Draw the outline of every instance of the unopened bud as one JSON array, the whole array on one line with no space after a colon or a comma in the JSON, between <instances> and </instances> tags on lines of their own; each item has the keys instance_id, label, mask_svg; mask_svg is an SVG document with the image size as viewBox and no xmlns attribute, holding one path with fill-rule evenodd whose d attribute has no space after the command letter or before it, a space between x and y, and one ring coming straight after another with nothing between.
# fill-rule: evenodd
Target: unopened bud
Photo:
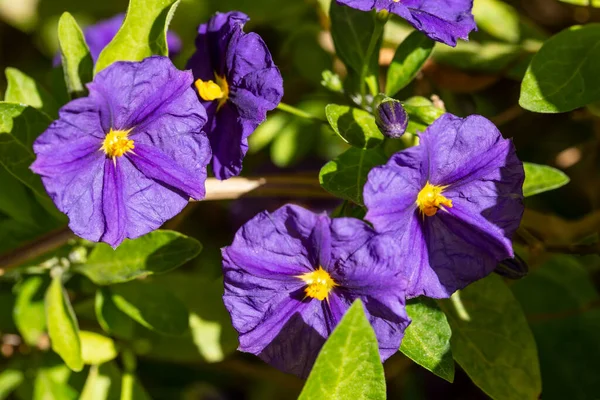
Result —
<instances>
[{"instance_id":1,"label":"unopened bud","mask_svg":"<svg viewBox=\"0 0 600 400\"><path fill-rule=\"evenodd\" d=\"M513 258L506 259L500 262L495 269L494 272L506 278L515 280L520 279L528 275L529 269L528 265L522 258L517 255Z\"/></svg>"},{"instance_id":2,"label":"unopened bud","mask_svg":"<svg viewBox=\"0 0 600 400\"><path fill-rule=\"evenodd\" d=\"M380 102L375 111L376 124L384 135L391 138L399 138L405 133L408 123L408 115L406 111L403 107L400 101L390 98L386 98Z\"/></svg>"}]
</instances>

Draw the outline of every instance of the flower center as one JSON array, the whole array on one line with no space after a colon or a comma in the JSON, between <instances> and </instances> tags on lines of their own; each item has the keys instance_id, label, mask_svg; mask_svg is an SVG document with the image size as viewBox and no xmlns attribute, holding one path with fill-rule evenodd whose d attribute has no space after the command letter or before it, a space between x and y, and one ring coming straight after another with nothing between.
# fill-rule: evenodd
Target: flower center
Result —
<instances>
[{"instance_id":1,"label":"flower center","mask_svg":"<svg viewBox=\"0 0 600 400\"><path fill-rule=\"evenodd\" d=\"M439 209L443 209L444 206L451 208L452 206L452 200L447 199L442 193L446 186L435 186L427 182L423 189L419 193L417 197L416 203L423 214L429 217L434 216Z\"/></svg>"},{"instance_id":2,"label":"flower center","mask_svg":"<svg viewBox=\"0 0 600 400\"><path fill-rule=\"evenodd\" d=\"M314 271L297 276L307 284L305 291L307 297L315 298L321 301L327 298L330 291L337 285L328 272L324 270L320 265L319 268Z\"/></svg>"},{"instance_id":3,"label":"flower center","mask_svg":"<svg viewBox=\"0 0 600 400\"><path fill-rule=\"evenodd\" d=\"M113 158L122 156L129 151L134 150L134 141L129 139L128 135L131 129L126 131L120 130L113 130L112 127L107 134L102 145L101 150L104 151L107 156Z\"/></svg>"},{"instance_id":4,"label":"flower center","mask_svg":"<svg viewBox=\"0 0 600 400\"><path fill-rule=\"evenodd\" d=\"M210 101L219 100L218 109L227 101L229 94L229 86L224 76L220 76L215 73L215 80L204 81L200 79L196 80L195 85L198 92L201 98L206 101Z\"/></svg>"}]
</instances>

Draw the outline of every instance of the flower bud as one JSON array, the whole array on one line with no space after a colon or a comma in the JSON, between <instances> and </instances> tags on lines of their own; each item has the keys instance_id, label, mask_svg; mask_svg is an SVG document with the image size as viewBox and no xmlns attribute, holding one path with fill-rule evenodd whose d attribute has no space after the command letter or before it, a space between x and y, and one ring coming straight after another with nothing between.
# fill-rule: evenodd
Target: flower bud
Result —
<instances>
[{"instance_id":1,"label":"flower bud","mask_svg":"<svg viewBox=\"0 0 600 400\"><path fill-rule=\"evenodd\" d=\"M402 136L407 129L408 121L408 115L400 101L390 98L386 98L380 102L375 111L376 124L384 135L391 138L398 138Z\"/></svg>"},{"instance_id":2,"label":"flower bud","mask_svg":"<svg viewBox=\"0 0 600 400\"><path fill-rule=\"evenodd\" d=\"M515 254L515 257L513 258L506 259L500 262L495 269L494 272L506 278L515 280L520 279L526 276L529 272L529 268L527 264L522 258Z\"/></svg>"}]
</instances>

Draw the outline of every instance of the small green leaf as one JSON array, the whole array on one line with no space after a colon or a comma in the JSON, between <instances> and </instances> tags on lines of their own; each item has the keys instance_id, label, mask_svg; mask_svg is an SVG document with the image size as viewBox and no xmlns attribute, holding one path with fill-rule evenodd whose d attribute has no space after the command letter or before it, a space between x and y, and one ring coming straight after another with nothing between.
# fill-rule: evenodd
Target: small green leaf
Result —
<instances>
[{"instance_id":1,"label":"small green leaf","mask_svg":"<svg viewBox=\"0 0 600 400\"><path fill-rule=\"evenodd\" d=\"M46 320L44 299L44 295L48 282L41 276L31 276L26 278L17 288L18 289L15 306L13 310L13 317L16 325L25 342L31 346L37 345L40 336L44 334L46 330Z\"/></svg>"},{"instance_id":2,"label":"small green leaf","mask_svg":"<svg viewBox=\"0 0 600 400\"><path fill-rule=\"evenodd\" d=\"M326 106L326 116L328 121L333 129L343 140L352 145L359 148L364 149L375 147L381 144L384 139L383 135L377 127L374 116L366 111L360 109L347 106L332 104Z\"/></svg>"},{"instance_id":3,"label":"small green leaf","mask_svg":"<svg viewBox=\"0 0 600 400\"><path fill-rule=\"evenodd\" d=\"M495 275L491 275L486 278L476 282L461 291L454 294L452 299L440 303L447 316L452 330L451 347L454 358L475 384L494 400L531 399L538 399L541 392L541 380L536 343L521 307L501 278Z\"/></svg>"},{"instance_id":4,"label":"small green leaf","mask_svg":"<svg viewBox=\"0 0 600 400\"><path fill-rule=\"evenodd\" d=\"M21 370L14 368L9 365L8 367L2 367L5 368L0 374L0 400L4 400L15 390L22 384L25 378L23 373Z\"/></svg>"},{"instance_id":5,"label":"small green leaf","mask_svg":"<svg viewBox=\"0 0 600 400\"><path fill-rule=\"evenodd\" d=\"M25 104L35 108L43 112L50 117L56 117L58 114L58 104L51 94L42 87L38 85L34 79L17 69L9 67L5 71L7 82L7 87L4 100L8 102Z\"/></svg>"},{"instance_id":6,"label":"small green leaf","mask_svg":"<svg viewBox=\"0 0 600 400\"><path fill-rule=\"evenodd\" d=\"M426 126L431 124L446 112L445 111L435 106L431 101L424 97L416 96L408 99L402 103L403 106L411 119L408 121L419 122Z\"/></svg>"},{"instance_id":7,"label":"small green leaf","mask_svg":"<svg viewBox=\"0 0 600 400\"><path fill-rule=\"evenodd\" d=\"M259 125L255 131L248 137L249 147L249 153L254 154L259 152L270 144L291 120L291 116L282 112L272 114L268 115L266 121Z\"/></svg>"},{"instance_id":8,"label":"small green leaf","mask_svg":"<svg viewBox=\"0 0 600 400\"><path fill-rule=\"evenodd\" d=\"M95 67L95 74L117 61L140 61L147 57L154 55L168 56L168 49L166 35L167 29L174 12L179 2L178 0L130 0L125 19L121 27L113 39L100 54Z\"/></svg>"},{"instance_id":9,"label":"small green leaf","mask_svg":"<svg viewBox=\"0 0 600 400\"><path fill-rule=\"evenodd\" d=\"M383 367L380 360L377 340L374 331L365 315L363 305L360 300L356 300L344 316L324 345L318 356L314 366L300 395L299 400L319 399L338 400L386 399L386 388Z\"/></svg>"},{"instance_id":10,"label":"small green leaf","mask_svg":"<svg viewBox=\"0 0 600 400\"><path fill-rule=\"evenodd\" d=\"M383 151L379 148L364 150L354 148L350 148L335 159L326 164L320 171L319 178L322 187L326 190L335 195L344 199L350 200L359 205L363 204L362 196L363 188L369 172L373 167L384 164L387 160Z\"/></svg>"},{"instance_id":11,"label":"small green leaf","mask_svg":"<svg viewBox=\"0 0 600 400\"><path fill-rule=\"evenodd\" d=\"M163 273L176 268L197 256L202 249L202 245L196 240L174 231L158 230L134 240L125 240L115 251L108 245L101 243L95 246L84 265L78 266L76 271L85 275L97 285L107 285L124 282L154 274Z\"/></svg>"},{"instance_id":12,"label":"small green leaf","mask_svg":"<svg viewBox=\"0 0 600 400\"><path fill-rule=\"evenodd\" d=\"M46 305L46 317L52 348L64 361L69 368L74 371L82 371L83 365L78 323L67 295L62 285L60 273L55 275L46 293L45 299Z\"/></svg>"},{"instance_id":13,"label":"small green leaf","mask_svg":"<svg viewBox=\"0 0 600 400\"><path fill-rule=\"evenodd\" d=\"M87 44L84 36L76 21L70 13L66 12L61 15L58 25L58 37L65 80L68 91L71 97L80 97L86 94L85 84L93 80L93 61Z\"/></svg>"},{"instance_id":14,"label":"small green leaf","mask_svg":"<svg viewBox=\"0 0 600 400\"><path fill-rule=\"evenodd\" d=\"M431 54L435 44L435 42L430 39L419 31L414 31L403 41L397 49L387 73L386 88L386 94L392 97L409 84L416 76Z\"/></svg>"},{"instance_id":15,"label":"small green leaf","mask_svg":"<svg viewBox=\"0 0 600 400\"><path fill-rule=\"evenodd\" d=\"M35 378L33 394L33 400L54 400L58 399L63 400L75 400L78 398L78 394L66 381L58 379L50 368L44 368L39 370Z\"/></svg>"},{"instance_id":16,"label":"small green leaf","mask_svg":"<svg viewBox=\"0 0 600 400\"><path fill-rule=\"evenodd\" d=\"M189 314L185 305L176 297L171 292L166 290L160 286L139 281L135 281L127 283L111 286L112 300L118 309L143 326L147 328L166 335L182 335L187 331L189 324Z\"/></svg>"},{"instance_id":17,"label":"small green leaf","mask_svg":"<svg viewBox=\"0 0 600 400\"><path fill-rule=\"evenodd\" d=\"M600 76L597 69L600 64L600 24L594 23L583 26L575 26L562 31L546 41L538 52L533 58L522 83L519 104L524 108L531 111L543 113L557 113L570 111L596 101L600 99Z\"/></svg>"},{"instance_id":18,"label":"small green leaf","mask_svg":"<svg viewBox=\"0 0 600 400\"><path fill-rule=\"evenodd\" d=\"M472 11L478 28L492 36L503 41L511 43L518 43L520 39L520 20L518 12L511 5L499 0L478 0L474 2Z\"/></svg>"},{"instance_id":19,"label":"small green leaf","mask_svg":"<svg viewBox=\"0 0 600 400\"><path fill-rule=\"evenodd\" d=\"M79 333L82 349L82 359L85 364L96 365L110 361L117 357L118 353L114 341L110 338L94 332L86 331L80 331Z\"/></svg>"},{"instance_id":20,"label":"small green leaf","mask_svg":"<svg viewBox=\"0 0 600 400\"><path fill-rule=\"evenodd\" d=\"M128 339L132 339L134 335L135 322L120 310L116 306L113 301L112 295L109 289L102 288L97 290L95 300L95 311L97 320L104 331L119 338Z\"/></svg>"},{"instance_id":21,"label":"small green leaf","mask_svg":"<svg viewBox=\"0 0 600 400\"><path fill-rule=\"evenodd\" d=\"M524 162L525 178L523 186L523 193L525 197L532 196L541 193L559 188L569 183L570 179L566 174L559 170L548 166Z\"/></svg>"},{"instance_id":22,"label":"small green leaf","mask_svg":"<svg viewBox=\"0 0 600 400\"><path fill-rule=\"evenodd\" d=\"M454 382L454 363L450 346L450 340L452 332L445 315L433 300L424 297L409 301L406 306L407 312L412 321L406 330L400 349L405 355L420 365L449 382Z\"/></svg>"}]
</instances>

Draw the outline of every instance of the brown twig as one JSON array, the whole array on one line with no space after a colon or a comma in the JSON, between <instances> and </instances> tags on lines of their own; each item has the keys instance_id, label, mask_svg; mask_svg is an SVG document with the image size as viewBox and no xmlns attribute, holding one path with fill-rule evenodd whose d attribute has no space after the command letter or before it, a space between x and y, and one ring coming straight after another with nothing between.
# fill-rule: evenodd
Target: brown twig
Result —
<instances>
[{"instance_id":1,"label":"brown twig","mask_svg":"<svg viewBox=\"0 0 600 400\"><path fill-rule=\"evenodd\" d=\"M279 176L254 178L234 177L222 182L212 177L206 180L206 200L230 200L239 198L243 196L260 197L289 197L324 198L332 196L321 188L316 177L305 175L295 175L291 176ZM0 257L0 276L4 275L7 271L29 260L40 256L65 244L75 236L68 227L63 227Z\"/></svg>"}]
</instances>

